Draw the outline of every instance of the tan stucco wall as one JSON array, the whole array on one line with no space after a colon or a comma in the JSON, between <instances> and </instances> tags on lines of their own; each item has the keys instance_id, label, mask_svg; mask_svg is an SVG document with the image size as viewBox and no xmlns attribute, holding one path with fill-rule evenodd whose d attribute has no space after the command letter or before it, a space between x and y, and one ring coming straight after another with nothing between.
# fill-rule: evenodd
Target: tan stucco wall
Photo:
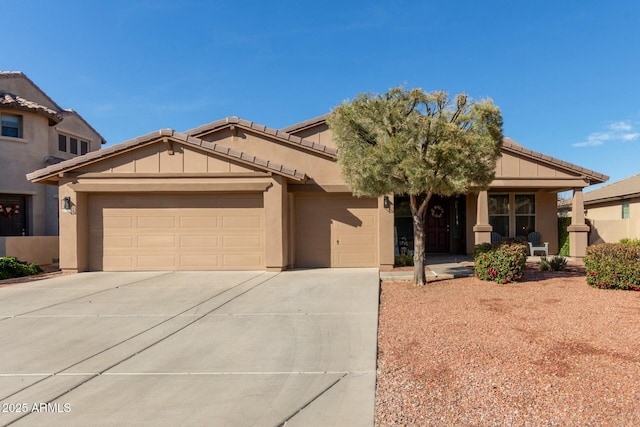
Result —
<instances>
[{"instance_id":1,"label":"tan stucco wall","mask_svg":"<svg viewBox=\"0 0 640 427\"><path fill-rule=\"evenodd\" d=\"M20 194L25 195L31 200L27 202L29 217L26 221L29 225L28 235L56 235L58 231L58 202L56 196L57 191L40 184L34 184L26 180L25 175L46 166L44 159L49 156L67 159L75 156L58 150L58 132L67 133L90 142L89 151L99 150L101 137L74 113L64 112L64 120L50 127L49 118L33 112L8 108L0 108L0 112L22 116L23 138L9 138L0 136L0 160L3 166L0 170L0 193ZM0 78L0 90L18 95L57 111L58 107L38 88L25 78L19 76L8 78Z\"/></svg>"},{"instance_id":2,"label":"tan stucco wall","mask_svg":"<svg viewBox=\"0 0 640 427\"><path fill-rule=\"evenodd\" d=\"M608 243L615 243L624 238L636 239L640 238L640 198L632 198L624 201L629 201L629 219L622 219L622 200L618 200L588 206L586 216L591 222L592 229L589 238L589 244Z\"/></svg>"},{"instance_id":3,"label":"tan stucco wall","mask_svg":"<svg viewBox=\"0 0 640 427\"><path fill-rule=\"evenodd\" d=\"M322 122L321 124L311 127L302 130L297 132L293 132L290 134L298 136L304 139L324 145L329 147L336 148L336 145L332 137L332 133L327 124Z\"/></svg>"},{"instance_id":4,"label":"tan stucco wall","mask_svg":"<svg viewBox=\"0 0 640 427\"><path fill-rule=\"evenodd\" d=\"M25 173L44 167L43 158L48 155L48 119L39 115L22 111L0 109L0 113L5 113L23 116L23 138L10 138L0 136L0 144L2 148L0 152L2 164L0 168L0 193L24 194L31 196L30 216L27 220L32 228L27 232L31 235L46 235L46 213L45 209L46 187L42 185L32 183L26 179Z\"/></svg>"},{"instance_id":5,"label":"tan stucco wall","mask_svg":"<svg viewBox=\"0 0 640 427\"><path fill-rule=\"evenodd\" d=\"M4 245L2 252L4 256L12 256L24 262L33 263L40 265L48 265L57 262L59 255L59 242L57 236L9 236L0 238L0 244Z\"/></svg>"},{"instance_id":6,"label":"tan stucco wall","mask_svg":"<svg viewBox=\"0 0 640 427\"><path fill-rule=\"evenodd\" d=\"M522 157L509 153L503 153L496 163L496 178L507 177L517 177L521 178L525 177L536 178L570 178L576 176L552 167L542 162L534 162L530 159Z\"/></svg>"},{"instance_id":7,"label":"tan stucco wall","mask_svg":"<svg viewBox=\"0 0 640 427\"><path fill-rule=\"evenodd\" d=\"M276 139L268 140L262 135L247 130L239 129L235 138L228 129L203 137L204 140L212 141L237 151L242 151L263 159L268 160L305 173L316 183L320 185L344 185L339 166L336 161L322 154L317 153L298 146L282 142Z\"/></svg>"}]
</instances>

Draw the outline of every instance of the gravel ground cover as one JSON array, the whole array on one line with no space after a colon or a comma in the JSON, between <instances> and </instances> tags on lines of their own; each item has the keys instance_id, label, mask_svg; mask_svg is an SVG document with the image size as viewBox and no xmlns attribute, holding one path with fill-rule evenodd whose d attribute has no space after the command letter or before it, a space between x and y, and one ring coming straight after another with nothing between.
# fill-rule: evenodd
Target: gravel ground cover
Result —
<instances>
[{"instance_id":1,"label":"gravel ground cover","mask_svg":"<svg viewBox=\"0 0 640 427\"><path fill-rule=\"evenodd\" d=\"M469 278L438 281L417 289L406 282L382 282L378 345L378 374L376 398L376 425L381 426L590 426L640 426L640 292L601 290L587 286L583 270L575 267L565 272L540 272L529 266L522 283L502 285Z\"/></svg>"}]
</instances>

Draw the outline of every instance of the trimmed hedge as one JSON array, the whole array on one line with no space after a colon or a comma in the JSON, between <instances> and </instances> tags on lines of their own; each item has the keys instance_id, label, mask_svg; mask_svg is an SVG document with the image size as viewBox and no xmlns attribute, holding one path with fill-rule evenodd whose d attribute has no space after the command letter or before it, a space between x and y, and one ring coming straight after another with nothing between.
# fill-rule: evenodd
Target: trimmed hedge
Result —
<instances>
[{"instance_id":1,"label":"trimmed hedge","mask_svg":"<svg viewBox=\"0 0 640 427\"><path fill-rule=\"evenodd\" d=\"M592 286L605 289L616 289L640 291L640 246L636 246L622 243L604 243L588 247L586 256L584 260L585 264L587 283Z\"/></svg>"},{"instance_id":2,"label":"trimmed hedge","mask_svg":"<svg viewBox=\"0 0 640 427\"><path fill-rule=\"evenodd\" d=\"M521 280L524 276L526 260L529 253L529 249L527 245L518 241L507 241L491 244L486 243L478 245L474 248L474 265L476 277L482 280L492 281L499 283L508 283Z\"/></svg>"},{"instance_id":3,"label":"trimmed hedge","mask_svg":"<svg viewBox=\"0 0 640 427\"><path fill-rule=\"evenodd\" d=\"M640 247L640 239L632 239L624 238L620 240L620 243L627 245L637 246Z\"/></svg>"},{"instance_id":4,"label":"trimmed hedge","mask_svg":"<svg viewBox=\"0 0 640 427\"><path fill-rule=\"evenodd\" d=\"M559 248L558 256L569 256L570 251L569 244L569 234L567 228L571 223L571 217L558 217L558 234Z\"/></svg>"},{"instance_id":5,"label":"trimmed hedge","mask_svg":"<svg viewBox=\"0 0 640 427\"><path fill-rule=\"evenodd\" d=\"M34 263L25 263L20 261L14 257L0 257L0 280L38 274L43 271L40 266Z\"/></svg>"}]
</instances>

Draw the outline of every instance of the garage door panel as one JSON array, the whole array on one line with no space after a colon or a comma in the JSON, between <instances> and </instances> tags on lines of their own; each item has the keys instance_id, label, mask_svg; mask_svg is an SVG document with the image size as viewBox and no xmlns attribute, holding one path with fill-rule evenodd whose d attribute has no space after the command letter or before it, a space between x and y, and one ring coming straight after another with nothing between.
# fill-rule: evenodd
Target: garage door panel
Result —
<instances>
[{"instance_id":1,"label":"garage door panel","mask_svg":"<svg viewBox=\"0 0 640 427\"><path fill-rule=\"evenodd\" d=\"M180 217L180 227L184 229L218 229L218 218L209 216L184 216L184 215Z\"/></svg>"},{"instance_id":2,"label":"garage door panel","mask_svg":"<svg viewBox=\"0 0 640 427\"><path fill-rule=\"evenodd\" d=\"M130 236L104 236L105 246L112 248L121 248L125 249L134 247L134 238Z\"/></svg>"},{"instance_id":3,"label":"garage door panel","mask_svg":"<svg viewBox=\"0 0 640 427\"><path fill-rule=\"evenodd\" d=\"M216 255L209 255L194 254L192 255L182 255L180 258L180 264L185 267L198 270L203 269L216 269L220 267L219 262L219 257Z\"/></svg>"},{"instance_id":4,"label":"garage door panel","mask_svg":"<svg viewBox=\"0 0 640 427\"><path fill-rule=\"evenodd\" d=\"M219 240L218 236L206 236L199 235L195 236L180 236L180 247L183 248L219 248Z\"/></svg>"},{"instance_id":5,"label":"garage door panel","mask_svg":"<svg viewBox=\"0 0 640 427\"><path fill-rule=\"evenodd\" d=\"M125 197L106 194L90 195L89 204L91 221L89 227L90 240L89 244L90 270L114 270L263 269L265 264L264 255L264 214L262 194L242 195L138 195L132 194Z\"/></svg>"},{"instance_id":6,"label":"garage door panel","mask_svg":"<svg viewBox=\"0 0 640 427\"><path fill-rule=\"evenodd\" d=\"M256 215L249 216L247 215L243 215L239 212L237 216L223 216L222 220L223 222L223 227L228 229L231 228L238 228L242 229L251 228L258 229L262 227L262 222L260 217Z\"/></svg>"},{"instance_id":7,"label":"garage door panel","mask_svg":"<svg viewBox=\"0 0 640 427\"><path fill-rule=\"evenodd\" d=\"M344 195L298 195L295 200L296 242L296 250L295 264L299 267L369 267L378 265L377 199L367 198L360 199Z\"/></svg>"},{"instance_id":8,"label":"garage door panel","mask_svg":"<svg viewBox=\"0 0 640 427\"><path fill-rule=\"evenodd\" d=\"M137 243L137 248L150 248L167 249L176 247L176 240L175 236L171 235L154 235L146 236L142 235L138 236Z\"/></svg>"},{"instance_id":9,"label":"garage door panel","mask_svg":"<svg viewBox=\"0 0 640 427\"><path fill-rule=\"evenodd\" d=\"M237 254L222 254L223 263L223 267L229 267L238 268L247 265L256 265L260 263L263 263L261 255Z\"/></svg>"},{"instance_id":10,"label":"garage door panel","mask_svg":"<svg viewBox=\"0 0 640 427\"><path fill-rule=\"evenodd\" d=\"M104 218L104 224L105 228L111 229L120 228L133 228L133 219L130 215L124 216L119 216L113 215Z\"/></svg>"},{"instance_id":11,"label":"garage door panel","mask_svg":"<svg viewBox=\"0 0 640 427\"><path fill-rule=\"evenodd\" d=\"M160 215L167 215L166 217L150 216L138 216L136 219L136 223L137 227L142 229L147 228L175 228L175 220L174 216L168 216L176 213L168 212L161 212Z\"/></svg>"}]
</instances>

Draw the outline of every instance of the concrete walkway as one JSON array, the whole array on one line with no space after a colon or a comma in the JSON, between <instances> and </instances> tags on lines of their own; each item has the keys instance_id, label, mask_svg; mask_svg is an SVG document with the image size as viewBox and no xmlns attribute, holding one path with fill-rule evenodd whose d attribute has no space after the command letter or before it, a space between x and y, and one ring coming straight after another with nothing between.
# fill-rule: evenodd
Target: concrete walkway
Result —
<instances>
[{"instance_id":1,"label":"concrete walkway","mask_svg":"<svg viewBox=\"0 0 640 427\"><path fill-rule=\"evenodd\" d=\"M444 254L432 255L428 254L426 258L426 263L428 267L426 274L427 280L440 279L450 279L460 277L468 277L474 275L473 266L473 257L466 255ZM381 280L411 280L413 277L413 270L408 271L398 271L380 272L380 276Z\"/></svg>"},{"instance_id":2,"label":"concrete walkway","mask_svg":"<svg viewBox=\"0 0 640 427\"><path fill-rule=\"evenodd\" d=\"M179 272L83 273L0 288L0 403L6 410L0 413L0 425L33 426L175 426L179 425L244 426L372 426L374 417L379 281L377 269L327 269L278 272Z\"/></svg>"}]
</instances>

